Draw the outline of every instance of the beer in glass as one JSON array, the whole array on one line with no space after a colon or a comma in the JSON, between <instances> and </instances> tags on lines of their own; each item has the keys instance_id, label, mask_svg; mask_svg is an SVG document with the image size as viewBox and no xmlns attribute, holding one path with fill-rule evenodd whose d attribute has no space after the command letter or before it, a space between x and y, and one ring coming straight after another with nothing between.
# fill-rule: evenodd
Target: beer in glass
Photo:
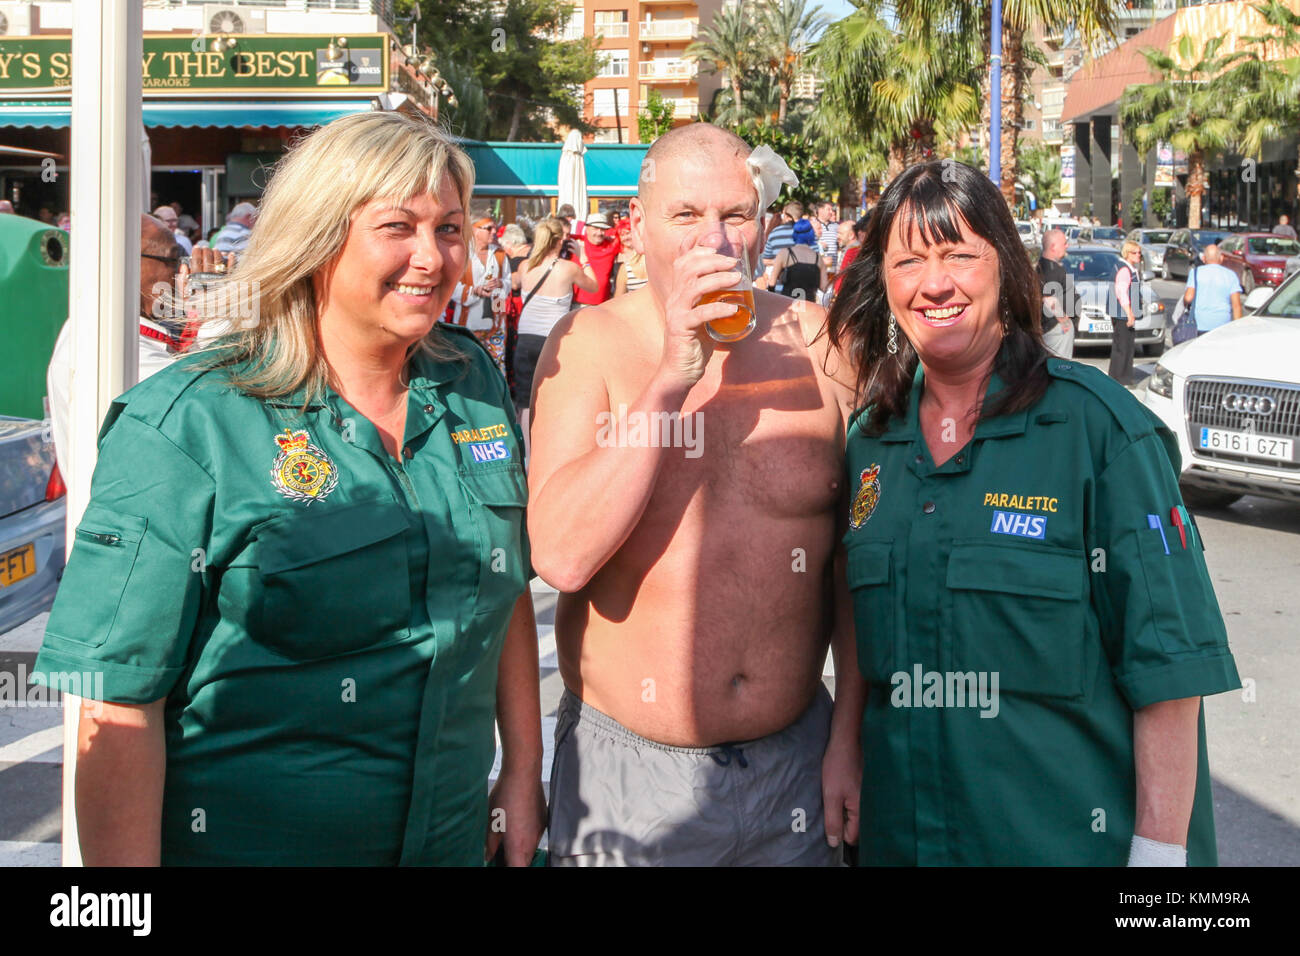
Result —
<instances>
[{"instance_id":1,"label":"beer in glass","mask_svg":"<svg viewBox=\"0 0 1300 956\"><path fill-rule=\"evenodd\" d=\"M756 310L751 278L744 246L736 269L739 279L736 286L704 294L699 303L725 302L736 306L734 315L708 321L705 331L717 342L734 342L744 339L756 326Z\"/></svg>"}]
</instances>

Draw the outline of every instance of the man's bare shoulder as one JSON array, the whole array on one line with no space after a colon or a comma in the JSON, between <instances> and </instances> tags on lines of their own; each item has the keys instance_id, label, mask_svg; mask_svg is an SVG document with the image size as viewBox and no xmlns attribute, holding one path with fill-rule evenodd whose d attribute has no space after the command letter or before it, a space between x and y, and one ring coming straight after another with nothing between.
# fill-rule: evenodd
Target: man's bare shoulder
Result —
<instances>
[{"instance_id":1,"label":"man's bare shoulder","mask_svg":"<svg viewBox=\"0 0 1300 956\"><path fill-rule=\"evenodd\" d=\"M638 291L608 300L601 304L577 309L564 316L551 333L551 340L558 340L554 345L569 354L602 354L609 358L611 348L626 350L638 338L630 333L639 328L646 315L656 306L647 289Z\"/></svg>"},{"instance_id":2,"label":"man's bare shoulder","mask_svg":"<svg viewBox=\"0 0 1300 956\"><path fill-rule=\"evenodd\" d=\"M817 376L835 393L837 401L843 406L851 405L855 383L855 370L849 358L833 346L827 333L827 310L811 301L755 290L756 303L762 315L765 311L772 316L772 333L779 337L783 335L796 336L808 353Z\"/></svg>"}]
</instances>

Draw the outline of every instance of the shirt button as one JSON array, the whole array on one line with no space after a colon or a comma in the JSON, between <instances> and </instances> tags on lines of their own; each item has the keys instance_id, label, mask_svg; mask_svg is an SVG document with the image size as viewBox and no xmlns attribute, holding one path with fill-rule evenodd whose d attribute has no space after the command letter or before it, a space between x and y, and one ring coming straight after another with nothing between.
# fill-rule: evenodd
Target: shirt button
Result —
<instances>
[{"instance_id":1,"label":"shirt button","mask_svg":"<svg viewBox=\"0 0 1300 956\"><path fill-rule=\"evenodd\" d=\"M914 459L915 464L919 465L923 463L924 459L922 454L917 454Z\"/></svg>"},{"instance_id":2,"label":"shirt button","mask_svg":"<svg viewBox=\"0 0 1300 956\"><path fill-rule=\"evenodd\" d=\"M928 515L934 513L936 506L934 502L930 501L925 503L922 509L924 514Z\"/></svg>"},{"instance_id":3,"label":"shirt button","mask_svg":"<svg viewBox=\"0 0 1300 956\"><path fill-rule=\"evenodd\" d=\"M413 453L410 446L404 447L402 452L403 456L408 460L413 459Z\"/></svg>"},{"instance_id":4,"label":"shirt button","mask_svg":"<svg viewBox=\"0 0 1300 956\"><path fill-rule=\"evenodd\" d=\"M425 404L423 407L423 412L427 414L429 413L433 413L435 409L432 404Z\"/></svg>"},{"instance_id":5,"label":"shirt button","mask_svg":"<svg viewBox=\"0 0 1300 956\"><path fill-rule=\"evenodd\" d=\"M964 454L958 454L955 459L958 464L962 464L964 461Z\"/></svg>"}]
</instances>

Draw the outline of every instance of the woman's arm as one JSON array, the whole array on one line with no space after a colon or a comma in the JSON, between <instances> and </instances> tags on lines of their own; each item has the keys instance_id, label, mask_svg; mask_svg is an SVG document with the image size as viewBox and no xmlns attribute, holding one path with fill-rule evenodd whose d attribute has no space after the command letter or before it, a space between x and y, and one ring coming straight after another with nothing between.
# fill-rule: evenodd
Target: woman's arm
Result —
<instances>
[{"instance_id":1,"label":"woman's arm","mask_svg":"<svg viewBox=\"0 0 1300 956\"><path fill-rule=\"evenodd\" d=\"M80 713L75 788L77 826L82 856L86 866L157 866L160 862L160 834L166 759L163 716L166 698L142 705L135 705L83 700Z\"/></svg>"},{"instance_id":2,"label":"woman's arm","mask_svg":"<svg viewBox=\"0 0 1300 956\"><path fill-rule=\"evenodd\" d=\"M572 277L571 282L579 289L591 293L598 292L599 284L593 268L585 256L580 266L576 263L568 262L572 269Z\"/></svg>"},{"instance_id":3,"label":"woman's arm","mask_svg":"<svg viewBox=\"0 0 1300 956\"><path fill-rule=\"evenodd\" d=\"M516 603L508 628L498 667L497 720L501 740L502 762L500 775L490 797L489 831L487 837L487 858L491 859L504 838L506 862L511 866L528 866L545 826L546 806L541 782L542 754L537 635L530 591L526 589Z\"/></svg>"},{"instance_id":4,"label":"woman's arm","mask_svg":"<svg viewBox=\"0 0 1300 956\"><path fill-rule=\"evenodd\" d=\"M780 274L787 267L788 257L788 247L779 250L776 256L761 278L753 284L756 288L773 289Z\"/></svg>"},{"instance_id":5,"label":"woman's arm","mask_svg":"<svg viewBox=\"0 0 1300 956\"><path fill-rule=\"evenodd\" d=\"M1134 712L1134 745L1137 793L1135 835L1162 843L1185 846L1195 793L1198 752L1198 720L1201 697L1191 697L1153 703Z\"/></svg>"},{"instance_id":6,"label":"woman's arm","mask_svg":"<svg viewBox=\"0 0 1300 956\"><path fill-rule=\"evenodd\" d=\"M622 268L617 268L617 272L615 280L615 296L626 294L627 290L627 278L628 264L626 260L627 256L619 256L619 262Z\"/></svg>"}]
</instances>

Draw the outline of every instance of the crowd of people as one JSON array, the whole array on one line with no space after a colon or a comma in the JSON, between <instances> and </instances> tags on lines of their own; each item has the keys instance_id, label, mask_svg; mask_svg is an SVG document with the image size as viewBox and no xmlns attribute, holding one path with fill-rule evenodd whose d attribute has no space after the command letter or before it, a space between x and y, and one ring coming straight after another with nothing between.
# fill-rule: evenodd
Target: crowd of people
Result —
<instances>
[{"instance_id":1,"label":"crowd of people","mask_svg":"<svg viewBox=\"0 0 1300 956\"><path fill-rule=\"evenodd\" d=\"M186 212L180 200L160 204L158 193L151 193L150 204L152 217L162 223L173 235L184 256L190 256L195 248L213 248L222 253L240 253L246 247L251 230L259 211L254 203L245 201L236 204L227 215L224 225L211 228L204 237L200 223ZM71 232L72 225L70 213L64 210L56 214L47 206L39 206L33 218L65 231ZM11 200L0 198L0 214L19 215L18 211Z\"/></svg>"},{"instance_id":2,"label":"crowd of people","mask_svg":"<svg viewBox=\"0 0 1300 956\"><path fill-rule=\"evenodd\" d=\"M485 215L472 222L471 258L444 314L444 321L473 330L506 377L525 430L534 366L542 344L560 318L570 310L599 305L615 297L638 291L647 283L645 257L631 242L631 219L626 207L579 216L571 205L561 203L553 214L536 222L522 217L509 224ZM763 220L763 250L750 268L753 287L829 307L864 238L871 211L856 220L840 220L836 204L826 201L814 203L808 216L802 203L793 200Z\"/></svg>"}]
</instances>

